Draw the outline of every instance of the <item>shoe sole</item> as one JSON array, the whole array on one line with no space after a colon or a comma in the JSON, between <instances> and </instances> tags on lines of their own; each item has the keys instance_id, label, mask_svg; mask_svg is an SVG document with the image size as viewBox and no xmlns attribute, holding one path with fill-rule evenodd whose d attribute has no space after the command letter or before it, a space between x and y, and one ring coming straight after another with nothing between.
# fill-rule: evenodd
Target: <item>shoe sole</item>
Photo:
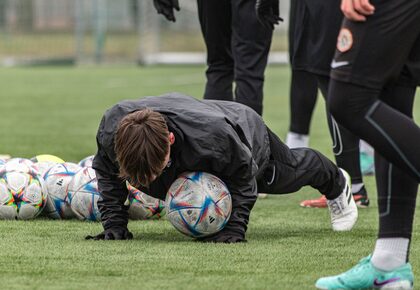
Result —
<instances>
[{"instance_id":1,"label":"shoe sole","mask_svg":"<svg viewBox=\"0 0 420 290\"><path fill-rule=\"evenodd\" d=\"M394 283L390 283L382 287L374 287L373 289L392 290L413 290L414 288L411 281L405 280L401 281L398 281Z\"/></svg>"},{"instance_id":2,"label":"shoe sole","mask_svg":"<svg viewBox=\"0 0 420 290\"><path fill-rule=\"evenodd\" d=\"M305 208L318 208L323 209L329 207L327 206L316 206L306 205L300 204L299 203L300 207ZM368 205L364 205L356 202L356 205L358 208L365 209L370 207Z\"/></svg>"},{"instance_id":3,"label":"shoe sole","mask_svg":"<svg viewBox=\"0 0 420 290\"><path fill-rule=\"evenodd\" d=\"M375 286L372 288L366 288L368 289L372 289L391 290L413 290L414 288L411 282L407 280L403 280L405 281L399 281L395 283L391 283L386 285L383 287L379 287ZM331 289L327 288L315 286L318 289L325 290L329 290ZM349 288L334 288L334 290L347 290L351 288Z\"/></svg>"}]
</instances>

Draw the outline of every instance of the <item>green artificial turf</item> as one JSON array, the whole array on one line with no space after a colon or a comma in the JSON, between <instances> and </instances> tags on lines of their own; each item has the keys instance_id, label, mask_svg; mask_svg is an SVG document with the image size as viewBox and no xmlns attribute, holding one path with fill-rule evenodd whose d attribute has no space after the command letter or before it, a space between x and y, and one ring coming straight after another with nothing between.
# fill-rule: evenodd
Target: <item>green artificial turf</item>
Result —
<instances>
[{"instance_id":1,"label":"green artificial turf","mask_svg":"<svg viewBox=\"0 0 420 290\"><path fill-rule=\"evenodd\" d=\"M99 233L101 224L75 221L54 221L43 218L31 221L0 221L0 289L218 289L314 289L314 283L318 277L338 273L347 269L372 250L376 236L378 220L374 177L364 178L373 204L370 208L359 211L359 221L353 231L346 233L335 233L330 230L328 211L324 209L305 209L298 206L300 200L319 196L311 187L294 194L258 200L251 216L246 244L231 245L198 243L178 233L166 220L129 222L129 228L135 234L132 241L85 241L85 235ZM145 67L26 68L0 69L0 153L26 158L45 153L56 155L68 161L77 161L96 152L95 134L103 112L119 100L176 91L201 98L204 85L204 67ZM264 118L269 126L283 138L287 131L289 120L289 107L288 94L290 77L288 67L271 67L267 70ZM331 143L326 124L323 101L320 97L311 128L311 145L331 158ZM420 277L420 235L419 214L417 212L412 245L411 259L416 277ZM416 103L417 114L420 109Z\"/></svg>"}]
</instances>

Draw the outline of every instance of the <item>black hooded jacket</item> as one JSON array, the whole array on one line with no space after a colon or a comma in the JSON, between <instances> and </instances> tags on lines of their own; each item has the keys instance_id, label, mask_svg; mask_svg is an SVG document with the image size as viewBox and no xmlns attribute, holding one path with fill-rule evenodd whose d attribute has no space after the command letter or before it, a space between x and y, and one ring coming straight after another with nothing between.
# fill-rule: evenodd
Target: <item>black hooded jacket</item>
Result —
<instances>
[{"instance_id":1,"label":"black hooded jacket","mask_svg":"<svg viewBox=\"0 0 420 290\"><path fill-rule=\"evenodd\" d=\"M122 101L106 111L98 130L97 137L98 151L93 162L93 167L96 171L99 189L101 196L98 203L104 229L115 227L127 227L128 219L127 206L123 205L127 198L128 192L124 181L118 177L119 169L114 148L114 141L116 130L121 119L128 114L146 107L162 114L167 122L168 128L175 136L175 142L171 147L171 161L161 175L146 188L139 188L144 192L156 198L164 200L167 192L173 181L182 173L188 171L203 171L216 175L226 183L232 196L232 213L229 221L224 229L225 234L244 238L247 227L250 212L257 198L257 182L268 163L270 154L269 139L267 129L261 117L251 109L244 105L232 102L207 100L202 101L177 93L171 93L158 97L147 97L142 99Z\"/></svg>"}]
</instances>

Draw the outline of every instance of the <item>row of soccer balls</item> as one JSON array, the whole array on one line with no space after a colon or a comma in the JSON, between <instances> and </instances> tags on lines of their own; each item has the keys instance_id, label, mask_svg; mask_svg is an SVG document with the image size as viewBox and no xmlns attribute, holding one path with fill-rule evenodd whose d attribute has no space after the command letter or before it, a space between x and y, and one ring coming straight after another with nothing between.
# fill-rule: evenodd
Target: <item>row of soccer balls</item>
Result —
<instances>
[{"instance_id":1,"label":"row of soccer balls","mask_svg":"<svg viewBox=\"0 0 420 290\"><path fill-rule=\"evenodd\" d=\"M42 212L49 217L55 219L67 219L75 217L81 220L99 221L100 217L97 204L99 196L95 171L91 168L93 156L84 159L78 164L58 160L59 162L41 161L37 158L33 161L21 158L14 158L7 161L0 161L0 219L22 219L26 220L35 218ZM225 184L217 177L208 173L200 172L188 172L180 175L171 186L168 191L165 202L159 200L145 194L127 183L128 192L129 214L130 219L148 219L161 217L166 211L168 219L177 230L184 234L194 237L201 237L211 235L222 229L229 220L232 206L231 197Z\"/></svg>"},{"instance_id":2,"label":"row of soccer balls","mask_svg":"<svg viewBox=\"0 0 420 290\"><path fill-rule=\"evenodd\" d=\"M64 219L77 218L81 220L100 221L100 215L97 204L99 196L95 171L91 168L93 156L89 156L77 163L65 162L58 158L50 155L42 155L52 158L39 158L35 157L31 159L15 158L6 161L0 159L0 219L33 219L42 213L42 214L54 219ZM129 204L129 218L136 220L159 218L165 214L164 202L147 195L127 184L129 192L128 200Z\"/></svg>"}]
</instances>

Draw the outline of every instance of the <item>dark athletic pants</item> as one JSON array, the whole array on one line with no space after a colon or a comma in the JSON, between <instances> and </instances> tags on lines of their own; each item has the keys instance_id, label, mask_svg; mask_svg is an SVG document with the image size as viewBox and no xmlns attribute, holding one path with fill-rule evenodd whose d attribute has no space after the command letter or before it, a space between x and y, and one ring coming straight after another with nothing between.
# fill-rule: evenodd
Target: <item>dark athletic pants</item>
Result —
<instances>
[{"instance_id":1,"label":"dark athletic pants","mask_svg":"<svg viewBox=\"0 0 420 290\"><path fill-rule=\"evenodd\" d=\"M255 7L255 0L198 0L198 10L201 27L207 50L207 63L208 67L206 73L207 81L204 95L204 99L211 99L235 101L246 105L254 109L258 114L262 115L263 105L263 92L264 74L272 37L272 31L261 25L256 18ZM233 81L236 85L235 92L233 96Z\"/></svg>"},{"instance_id":2,"label":"dark athletic pants","mask_svg":"<svg viewBox=\"0 0 420 290\"><path fill-rule=\"evenodd\" d=\"M351 177L353 183L355 184L363 182L360 163L360 141L359 137L355 135L340 124L335 121L327 107L326 111L328 124L333 143L333 153L334 153L337 165L347 171ZM317 75L318 85L327 104L328 88L330 79L328 77Z\"/></svg>"},{"instance_id":3,"label":"dark athletic pants","mask_svg":"<svg viewBox=\"0 0 420 290\"><path fill-rule=\"evenodd\" d=\"M343 28L352 33L351 42L343 42L342 53L336 51L335 62L347 64L332 70L328 101L331 112L342 125L371 144L376 150L375 162L378 189L378 199L380 223L379 237L402 237L411 238L418 183L420 182L420 129L411 118L415 85L419 83L420 47L420 0L397 0L391 1L379 0L374 3L376 7L375 13L362 23L343 21Z\"/></svg>"},{"instance_id":4,"label":"dark athletic pants","mask_svg":"<svg viewBox=\"0 0 420 290\"><path fill-rule=\"evenodd\" d=\"M270 140L271 158L270 163L262 178L258 180L258 192L274 194L282 194L295 192L299 190L304 186L308 185L318 190L329 199L334 199L340 195L345 185L345 179L335 164L323 155L315 150L307 148L290 149L267 127Z\"/></svg>"},{"instance_id":5,"label":"dark athletic pants","mask_svg":"<svg viewBox=\"0 0 420 290\"><path fill-rule=\"evenodd\" d=\"M321 91L325 100L327 98L330 66L336 44L336 37L341 26L342 16L339 9L339 1L301 0L292 0L290 12L289 43L290 61L292 65L292 78L290 92L290 131L301 134L308 134L313 110L316 102L318 87ZM360 165L359 138L333 120L327 109L327 120L332 141L336 164L347 171L355 184L363 182Z\"/></svg>"},{"instance_id":6,"label":"dark athletic pants","mask_svg":"<svg viewBox=\"0 0 420 290\"><path fill-rule=\"evenodd\" d=\"M291 122L290 131L301 134L308 134L311 116L316 101L317 89L319 87L325 99L327 98L329 79L328 77L300 70L293 70L292 74L291 93ZM329 129L333 144L333 150L337 165L348 172L354 184L363 182L363 178L361 172L359 154L360 154L359 145L359 138L335 121L327 109L327 118Z\"/></svg>"},{"instance_id":7,"label":"dark athletic pants","mask_svg":"<svg viewBox=\"0 0 420 290\"><path fill-rule=\"evenodd\" d=\"M332 80L330 90L332 112L341 123L368 142L375 148L375 165L378 193L378 198L380 222L380 228L379 237L404 237L411 238L412 225L415 207L418 183L420 180L412 170L410 164L415 164L419 157L418 149L420 148L420 131L411 118L415 87L408 87L400 86L384 90L379 98L372 98L372 90ZM339 99L334 97L340 92ZM420 167L413 167L414 171ZM344 103L338 106L338 102Z\"/></svg>"},{"instance_id":8,"label":"dark athletic pants","mask_svg":"<svg viewBox=\"0 0 420 290\"><path fill-rule=\"evenodd\" d=\"M290 124L289 131L299 134L309 135L312 115L316 104L318 90L318 86L316 76L309 72L302 70L298 70L292 69L290 91Z\"/></svg>"}]
</instances>

